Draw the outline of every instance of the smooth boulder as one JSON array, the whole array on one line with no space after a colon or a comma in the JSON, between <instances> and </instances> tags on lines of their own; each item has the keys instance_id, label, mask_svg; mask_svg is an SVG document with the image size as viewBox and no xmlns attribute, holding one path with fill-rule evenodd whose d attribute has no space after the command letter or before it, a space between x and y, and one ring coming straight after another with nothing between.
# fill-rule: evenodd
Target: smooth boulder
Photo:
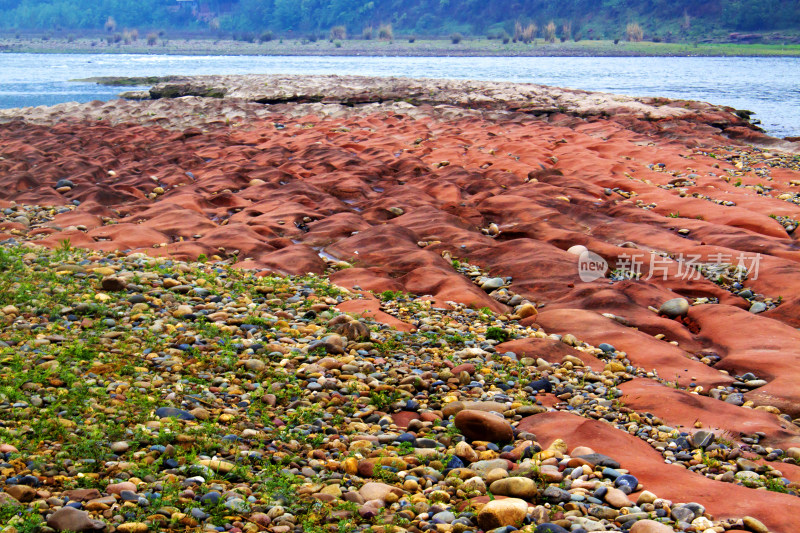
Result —
<instances>
[{"instance_id":1,"label":"smooth boulder","mask_svg":"<svg viewBox=\"0 0 800 533\"><path fill-rule=\"evenodd\" d=\"M532 479L524 477L507 477L495 481L490 485L489 489L492 494L501 495L519 498L527 500L531 500L537 496L539 492L535 482Z\"/></svg>"},{"instance_id":2,"label":"smooth boulder","mask_svg":"<svg viewBox=\"0 0 800 533\"><path fill-rule=\"evenodd\" d=\"M477 518L479 527L486 531L497 528L507 526L519 527L524 520L527 514L528 504L523 500L515 498L507 498L503 499L489 501L480 511Z\"/></svg>"},{"instance_id":3,"label":"smooth boulder","mask_svg":"<svg viewBox=\"0 0 800 533\"><path fill-rule=\"evenodd\" d=\"M468 438L472 440L482 440L494 442L509 442L513 440L514 436L512 427L505 419L497 415L485 412L473 410L462 410L455 416L454 423L457 429Z\"/></svg>"},{"instance_id":4,"label":"smooth boulder","mask_svg":"<svg viewBox=\"0 0 800 533\"><path fill-rule=\"evenodd\" d=\"M88 513L77 509L73 507L63 507L51 515L47 521L47 525L51 528L57 531L71 531L76 532L102 530L106 528L106 524L102 521L91 519Z\"/></svg>"}]
</instances>

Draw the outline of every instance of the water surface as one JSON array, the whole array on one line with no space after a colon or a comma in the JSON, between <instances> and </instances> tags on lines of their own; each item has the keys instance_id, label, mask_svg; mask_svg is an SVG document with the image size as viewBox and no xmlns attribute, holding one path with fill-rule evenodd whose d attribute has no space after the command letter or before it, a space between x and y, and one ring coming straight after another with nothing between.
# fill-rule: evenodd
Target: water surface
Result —
<instances>
[{"instance_id":1,"label":"water surface","mask_svg":"<svg viewBox=\"0 0 800 533\"><path fill-rule=\"evenodd\" d=\"M109 100L126 88L100 86L93 84L69 82L70 79L103 76L142 76L257 73L316 74L349 74L375 76L402 76L527 82L636 96L653 96L699 100L754 111L768 133L778 136L800 135L800 58L621 57L575 58L553 57L354 57L330 56L195 56L112 54L9 54L0 54L0 108L48 105L70 101Z\"/></svg>"}]
</instances>

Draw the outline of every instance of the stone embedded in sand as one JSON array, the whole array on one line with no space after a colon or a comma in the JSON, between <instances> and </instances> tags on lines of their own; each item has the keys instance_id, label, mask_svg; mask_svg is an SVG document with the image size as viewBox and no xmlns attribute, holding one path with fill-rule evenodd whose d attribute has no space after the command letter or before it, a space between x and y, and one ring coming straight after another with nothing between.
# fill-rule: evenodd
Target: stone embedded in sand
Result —
<instances>
[{"instance_id":1,"label":"stone embedded in sand","mask_svg":"<svg viewBox=\"0 0 800 533\"><path fill-rule=\"evenodd\" d=\"M524 477L508 477L494 481L488 489L495 495L501 495L531 500L537 496L539 492L535 482L532 479Z\"/></svg>"},{"instance_id":2,"label":"stone embedded in sand","mask_svg":"<svg viewBox=\"0 0 800 533\"><path fill-rule=\"evenodd\" d=\"M750 516L746 516L742 519L744 527L751 531L757 533L769 533L769 530L762 522L755 518Z\"/></svg>"},{"instance_id":3,"label":"stone embedded in sand","mask_svg":"<svg viewBox=\"0 0 800 533\"><path fill-rule=\"evenodd\" d=\"M568 533L570 531L556 524L552 523L543 523L538 525L534 531L534 533Z\"/></svg>"},{"instance_id":4,"label":"stone embedded in sand","mask_svg":"<svg viewBox=\"0 0 800 533\"><path fill-rule=\"evenodd\" d=\"M262 372L266 367L266 363L259 359L248 359L241 362L242 365L247 369L253 372Z\"/></svg>"},{"instance_id":5,"label":"stone embedded in sand","mask_svg":"<svg viewBox=\"0 0 800 533\"><path fill-rule=\"evenodd\" d=\"M487 279L481 283L480 287L485 291L489 292L500 288L505 285L505 280L499 277L495 277Z\"/></svg>"},{"instance_id":6,"label":"stone embedded in sand","mask_svg":"<svg viewBox=\"0 0 800 533\"><path fill-rule=\"evenodd\" d=\"M13 497L9 494L5 492L0 492L0 506L21 506L20 502Z\"/></svg>"},{"instance_id":7,"label":"stone embedded in sand","mask_svg":"<svg viewBox=\"0 0 800 533\"><path fill-rule=\"evenodd\" d=\"M124 453L129 450L130 444L126 441L118 441L111 443L110 448L114 453L119 454Z\"/></svg>"},{"instance_id":8,"label":"stone embedded in sand","mask_svg":"<svg viewBox=\"0 0 800 533\"><path fill-rule=\"evenodd\" d=\"M173 311L172 315L176 318L180 318L193 313L192 307L184 304L179 306Z\"/></svg>"},{"instance_id":9,"label":"stone embedded in sand","mask_svg":"<svg viewBox=\"0 0 800 533\"><path fill-rule=\"evenodd\" d=\"M467 437L472 440L482 440L501 443L513 440L514 435L512 427L504 418L487 412L472 410L462 410L455 416L454 423L456 427L460 431Z\"/></svg>"},{"instance_id":10,"label":"stone embedded in sand","mask_svg":"<svg viewBox=\"0 0 800 533\"><path fill-rule=\"evenodd\" d=\"M332 354L343 354L347 345L347 340L343 337L337 334L333 334L323 338L322 343L327 353Z\"/></svg>"},{"instance_id":11,"label":"stone embedded in sand","mask_svg":"<svg viewBox=\"0 0 800 533\"><path fill-rule=\"evenodd\" d=\"M442 410L443 416L447 417L455 415L461 411L468 410L488 412L492 411L497 412L505 412L508 408L507 404L501 402L491 401L469 401L465 402L459 401L455 402L451 402L444 406Z\"/></svg>"},{"instance_id":12,"label":"stone embedded in sand","mask_svg":"<svg viewBox=\"0 0 800 533\"><path fill-rule=\"evenodd\" d=\"M102 496L98 489L93 488L91 489L75 489L63 492L63 495L67 497L72 501L76 501L83 502L95 499L102 497Z\"/></svg>"},{"instance_id":13,"label":"stone embedded in sand","mask_svg":"<svg viewBox=\"0 0 800 533\"><path fill-rule=\"evenodd\" d=\"M342 314L335 317L328 322L328 327L334 332L354 342L362 342L370 340L371 333L366 324L346 314Z\"/></svg>"},{"instance_id":14,"label":"stone embedded in sand","mask_svg":"<svg viewBox=\"0 0 800 533\"><path fill-rule=\"evenodd\" d=\"M619 508L630 507L634 505L628 498L626 494L622 490L615 488L609 488L606 493L605 497L605 501L615 508Z\"/></svg>"},{"instance_id":15,"label":"stone embedded in sand","mask_svg":"<svg viewBox=\"0 0 800 533\"><path fill-rule=\"evenodd\" d=\"M20 502L25 503L30 502L34 500L36 496L36 490L32 487L25 485L10 485L5 488L5 492L7 493Z\"/></svg>"},{"instance_id":16,"label":"stone embedded in sand","mask_svg":"<svg viewBox=\"0 0 800 533\"><path fill-rule=\"evenodd\" d=\"M643 504L652 503L657 499L657 496L650 491L644 490L639 495L637 498L636 503L639 507Z\"/></svg>"},{"instance_id":17,"label":"stone embedded in sand","mask_svg":"<svg viewBox=\"0 0 800 533\"><path fill-rule=\"evenodd\" d=\"M534 304L527 303L520 306L515 310L516 315L521 319L527 318L538 314L538 310Z\"/></svg>"},{"instance_id":18,"label":"stone embedded in sand","mask_svg":"<svg viewBox=\"0 0 800 533\"><path fill-rule=\"evenodd\" d=\"M193 415L185 410L166 406L156 409L155 413L154 413L156 417L161 418L176 418L182 420L190 421L196 419Z\"/></svg>"},{"instance_id":19,"label":"stone embedded in sand","mask_svg":"<svg viewBox=\"0 0 800 533\"><path fill-rule=\"evenodd\" d=\"M365 501L379 500L385 502L389 498L391 493L396 496L403 496L403 491L397 487L379 482L368 482L361 487L358 492Z\"/></svg>"},{"instance_id":20,"label":"stone embedded in sand","mask_svg":"<svg viewBox=\"0 0 800 533\"><path fill-rule=\"evenodd\" d=\"M572 254L578 256L586 252L588 252L588 248L586 246L580 245L574 245L567 249L567 253Z\"/></svg>"},{"instance_id":21,"label":"stone embedded in sand","mask_svg":"<svg viewBox=\"0 0 800 533\"><path fill-rule=\"evenodd\" d=\"M479 512L477 519L480 528L487 531L493 529L506 526L520 527L527 514L528 504L524 500L516 498L506 498L489 501Z\"/></svg>"},{"instance_id":22,"label":"stone embedded in sand","mask_svg":"<svg viewBox=\"0 0 800 533\"><path fill-rule=\"evenodd\" d=\"M106 525L104 522L90 518L89 513L70 507L62 507L50 516L47 520L47 525L57 531L71 531L76 532L100 530L105 529Z\"/></svg>"},{"instance_id":23,"label":"stone embedded in sand","mask_svg":"<svg viewBox=\"0 0 800 533\"><path fill-rule=\"evenodd\" d=\"M116 527L116 531L120 533L146 533L149 531L149 527L146 523L138 522L130 522L121 524Z\"/></svg>"},{"instance_id":24,"label":"stone embedded in sand","mask_svg":"<svg viewBox=\"0 0 800 533\"><path fill-rule=\"evenodd\" d=\"M485 482L482 478L478 476L474 476L466 480L461 487L467 494L476 493L481 494L485 494L487 489Z\"/></svg>"},{"instance_id":25,"label":"stone embedded in sand","mask_svg":"<svg viewBox=\"0 0 800 533\"><path fill-rule=\"evenodd\" d=\"M213 471L217 473L224 474L231 472L235 468L235 464L228 461L220 460L198 460L197 464L207 467Z\"/></svg>"},{"instance_id":26,"label":"stone embedded in sand","mask_svg":"<svg viewBox=\"0 0 800 533\"><path fill-rule=\"evenodd\" d=\"M103 290L110 291L121 291L125 289L127 285L123 280L112 276L102 278L101 282L101 286Z\"/></svg>"},{"instance_id":27,"label":"stone embedded in sand","mask_svg":"<svg viewBox=\"0 0 800 533\"><path fill-rule=\"evenodd\" d=\"M674 298L663 303L659 308L658 313L671 318L675 318L686 315L688 313L690 306L688 300L681 298Z\"/></svg>"},{"instance_id":28,"label":"stone embedded in sand","mask_svg":"<svg viewBox=\"0 0 800 533\"><path fill-rule=\"evenodd\" d=\"M646 519L642 520L636 521L630 529L630 533L673 533L673 528L663 523L652 520Z\"/></svg>"},{"instance_id":29,"label":"stone embedded in sand","mask_svg":"<svg viewBox=\"0 0 800 533\"><path fill-rule=\"evenodd\" d=\"M106 487L106 491L110 494L119 494L123 491L137 492L137 487L134 483L125 481L127 482L122 482L110 484Z\"/></svg>"},{"instance_id":30,"label":"stone embedded in sand","mask_svg":"<svg viewBox=\"0 0 800 533\"><path fill-rule=\"evenodd\" d=\"M456 457L458 457L462 459L468 463L472 463L479 460L479 454L465 441L461 441L456 444L454 452Z\"/></svg>"}]
</instances>

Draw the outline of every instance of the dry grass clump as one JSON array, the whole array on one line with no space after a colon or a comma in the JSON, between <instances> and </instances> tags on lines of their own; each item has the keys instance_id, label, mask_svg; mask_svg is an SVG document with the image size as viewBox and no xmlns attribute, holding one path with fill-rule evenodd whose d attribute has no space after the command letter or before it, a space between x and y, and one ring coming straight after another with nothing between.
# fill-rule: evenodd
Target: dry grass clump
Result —
<instances>
[{"instance_id":1,"label":"dry grass clump","mask_svg":"<svg viewBox=\"0 0 800 533\"><path fill-rule=\"evenodd\" d=\"M331 28L330 33L330 40L344 40L347 38L347 34L345 26L341 25L338 25Z\"/></svg>"},{"instance_id":2,"label":"dry grass clump","mask_svg":"<svg viewBox=\"0 0 800 533\"><path fill-rule=\"evenodd\" d=\"M643 31L638 23L629 23L626 28L626 37L629 42L641 42L643 39Z\"/></svg>"},{"instance_id":3,"label":"dry grass clump","mask_svg":"<svg viewBox=\"0 0 800 533\"><path fill-rule=\"evenodd\" d=\"M382 40L393 40L393 29L391 24L381 24L378 30L378 38Z\"/></svg>"},{"instance_id":4,"label":"dry grass clump","mask_svg":"<svg viewBox=\"0 0 800 533\"><path fill-rule=\"evenodd\" d=\"M543 28L544 36L545 40L550 43L554 43L556 39L556 27L555 22L551 21Z\"/></svg>"}]
</instances>

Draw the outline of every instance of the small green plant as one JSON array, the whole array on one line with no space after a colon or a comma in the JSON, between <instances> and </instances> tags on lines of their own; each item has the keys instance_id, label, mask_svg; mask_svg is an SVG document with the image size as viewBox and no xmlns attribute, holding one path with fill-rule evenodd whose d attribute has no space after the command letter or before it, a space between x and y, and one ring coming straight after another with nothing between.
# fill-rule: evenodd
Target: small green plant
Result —
<instances>
[{"instance_id":1,"label":"small green plant","mask_svg":"<svg viewBox=\"0 0 800 533\"><path fill-rule=\"evenodd\" d=\"M784 493L788 493L789 491L785 484L781 480L777 478L768 478L764 484L767 490L774 492Z\"/></svg>"},{"instance_id":2,"label":"small green plant","mask_svg":"<svg viewBox=\"0 0 800 533\"><path fill-rule=\"evenodd\" d=\"M409 442L402 442L397 446L398 450L397 450L399 455L403 456L411 454L414 452L414 446Z\"/></svg>"},{"instance_id":3,"label":"small green plant","mask_svg":"<svg viewBox=\"0 0 800 533\"><path fill-rule=\"evenodd\" d=\"M82 361L92 361L96 359L97 353L93 348L82 342L76 342L65 347L62 351L62 356L67 360L72 359Z\"/></svg>"},{"instance_id":4,"label":"small green plant","mask_svg":"<svg viewBox=\"0 0 800 533\"><path fill-rule=\"evenodd\" d=\"M394 291L388 290L379 294L379 298L384 301L391 301L399 299L408 299L409 295L400 291Z\"/></svg>"},{"instance_id":5,"label":"small green plant","mask_svg":"<svg viewBox=\"0 0 800 533\"><path fill-rule=\"evenodd\" d=\"M509 332L501 328L495 327L489 327L486 332L486 338L491 340L495 340L499 342L504 342L508 341L511 335Z\"/></svg>"},{"instance_id":6,"label":"small green plant","mask_svg":"<svg viewBox=\"0 0 800 533\"><path fill-rule=\"evenodd\" d=\"M384 411L393 403L400 399L400 393L396 389L391 391L376 391L370 392L370 402L377 410Z\"/></svg>"},{"instance_id":7,"label":"small green plant","mask_svg":"<svg viewBox=\"0 0 800 533\"><path fill-rule=\"evenodd\" d=\"M34 533L39 531L43 522L43 518L36 510L16 505L2 505L0 508L0 523L12 529L18 533Z\"/></svg>"},{"instance_id":8,"label":"small green plant","mask_svg":"<svg viewBox=\"0 0 800 533\"><path fill-rule=\"evenodd\" d=\"M667 215L668 218L680 218L680 213L678 212L672 212Z\"/></svg>"},{"instance_id":9,"label":"small green plant","mask_svg":"<svg viewBox=\"0 0 800 533\"><path fill-rule=\"evenodd\" d=\"M703 464L711 468L718 468L721 466L721 462L717 459L711 457L706 454L702 454L701 460Z\"/></svg>"}]
</instances>

